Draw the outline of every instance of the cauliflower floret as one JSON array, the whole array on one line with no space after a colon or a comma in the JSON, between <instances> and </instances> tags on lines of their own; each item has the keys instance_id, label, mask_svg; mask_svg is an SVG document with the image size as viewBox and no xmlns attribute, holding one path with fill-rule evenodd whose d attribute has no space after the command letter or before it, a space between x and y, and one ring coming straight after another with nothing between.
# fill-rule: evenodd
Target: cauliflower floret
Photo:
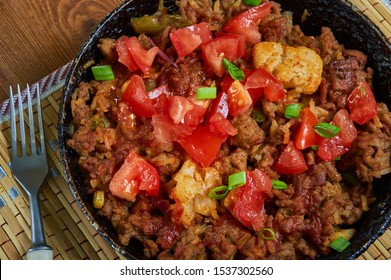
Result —
<instances>
[{"instance_id":1,"label":"cauliflower floret","mask_svg":"<svg viewBox=\"0 0 391 280\"><path fill-rule=\"evenodd\" d=\"M321 77L323 69L323 62L319 55L314 51L304 46L294 47L284 45L284 46L279 43L269 42L260 42L254 46L253 51L254 66L257 68L261 67L271 73L283 84L286 89L294 89L298 92L306 94L311 94L316 91L321 82Z\"/></svg>"},{"instance_id":2,"label":"cauliflower floret","mask_svg":"<svg viewBox=\"0 0 391 280\"><path fill-rule=\"evenodd\" d=\"M196 214L200 214L204 216L212 216L214 219L218 217L216 210L217 206L216 200L209 198L208 194L211 189L221 184L222 179L217 170L213 167L205 168L199 168L196 163L191 160L186 160L180 170L172 177L177 183L169 195L184 209L180 218L183 225L186 227L191 227Z\"/></svg>"},{"instance_id":3,"label":"cauliflower floret","mask_svg":"<svg viewBox=\"0 0 391 280\"><path fill-rule=\"evenodd\" d=\"M283 53L283 47L281 44L273 42L263 42L255 45L253 49L253 56L254 64L256 68L262 67L263 68L270 73L273 73L277 66L282 63Z\"/></svg>"}]
</instances>

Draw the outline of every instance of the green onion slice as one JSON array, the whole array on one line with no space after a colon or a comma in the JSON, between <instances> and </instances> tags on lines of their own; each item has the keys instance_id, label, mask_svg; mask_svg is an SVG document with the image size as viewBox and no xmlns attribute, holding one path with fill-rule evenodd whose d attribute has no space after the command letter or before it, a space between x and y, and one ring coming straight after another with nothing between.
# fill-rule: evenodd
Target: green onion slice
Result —
<instances>
[{"instance_id":1,"label":"green onion slice","mask_svg":"<svg viewBox=\"0 0 391 280\"><path fill-rule=\"evenodd\" d=\"M201 87L197 89L197 98L201 100L208 99L212 99L216 98L217 92L217 91L216 87Z\"/></svg>"},{"instance_id":2,"label":"green onion slice","mask_svg":"<svg viewBox=\"0 0 391 280\"><path fill-rule=\"evenodd\" d=\"M244 72L240 69L234 64L225 58L224 57L222 61L224 67L228 72L234 80L238 80L240 81L244 80L245 76Z\"/></svg>"},{"instance_id":3,"label":"green onion slice","mask_svg":"<svg viewBox=\"0 0 391 280\"><path fill-rule=\"evenodd\" d=\"M291 119L296 118L300 115L301 107L299 104L290 104L286 107L285 112L285 117Z\"/></svg>"},{"instance_id":4,"label":"green onion slice","mask_svg":"<svg viewBox=\"0 0 391 280\"><path fill-rule=\"evenodd\" d=\"M278 180L272 180L272 185L273 189L282 190L284 190L288 188L287 184L285 182Z\"/></svg>"},{"instance_id":5,"label":"green onion slice","mask_svg":"<svg viewBox=\"0 0 391 280\"><path fill-rule=\"evenodd\" d=\"M276 236L276 234L273 229L265 227L266 228L262 228L259 233L262 238L266 240L274 240Z\"/></svg>"},{"instance_id":6,"label":"green onion slice","mask_svg":"<svg viewBox=\"0 0 391 280\"><path fill-rule=\"evenodd\" d=\"M330 247L339 252L341 252L347 248L350 244L350 242L343 237L341 235L340 237L333 241L330 245Z\"/></svg>"},{"instance_id":7,"label":"green onion slice","mask_svg":"<svg viewBox=\"0 0 391 280\"><path fill-rule=\"evenodd\" d=\"M253 109L251 113L251 117L259 124L265 121L266 120L266 116L264 112L262 110L255 108L257 109Z\"/></svg>"},{"instance_id":8,"label":"green onion slice","mask_svg":"<svg viewBox=\"0 0 391 280\"><path fill-rule=\"evenodd\" d=\"M316 133L322 137L327 138L331 138L337 135L341 130L341 128L337 126L327 123L319 123L314 126L314 128Z\"/></svg>"},{"instance_id":9,"label":"green onion slice","mask_svg":"<svg viewBox=\"0 0 391 280\"><path fill-rule=\"evenodd\" d=\"M318 149L318 146L317 145L313 145L312 147L311 145L311 149L315 151L319 150Z\"/></svg>"},{"instance_id":10,"label":"green onion slice","mask_svg":"<svg viewBox=\"0 0 391 280\"><path fill-rule=\"evenodd\" d=\"M244 0L244 4L246 5L253 6L258 6L260 4L261 0Z\"/></svg>"},{"instance_id":11,"label":"green onion slice","mask_svg":"<svg viewBox=\"0 0 391 280\"><path fill-rule=\"evenodd\" d=\"M92 72L95 80L100 81L114 80L114 73L113 73L111 65L98 65L100 66L95 66L91 67Z\"/></svg>"},{"instance_id":12,"label":"green onion slice","mask_svg":"<svg viewBox=\"0 0 391 280\"><path fill-rule=\"evenodd\" d=\"M208 196L213 199L221 199L225 198L229 191L228 187L226 186L221 186L214 188L209 192Z\"/></svg>"},{"instance_id":13,"label":"green onion slice","mask_svg":"<svg viewBox=\"0 0 391 280\"><path fill-rule=\"evenodd\" d=\"M245 184L246 184L246 173L245 171L241 171L230 175L228 178L228 190L232 190L242 186Z\"/></svg>"}]
</instances>

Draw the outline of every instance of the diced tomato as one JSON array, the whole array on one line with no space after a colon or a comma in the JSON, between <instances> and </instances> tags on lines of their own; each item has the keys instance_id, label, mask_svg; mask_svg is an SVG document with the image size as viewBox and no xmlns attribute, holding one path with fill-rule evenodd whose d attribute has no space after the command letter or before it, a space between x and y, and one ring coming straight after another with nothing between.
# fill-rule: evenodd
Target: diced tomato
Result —
<instances>
[{"instance_id":1,"label":"diced tomato","mask_svg":"<svg viewBox=\"0 0 391 280\"><path fill-rule=\"evenodd\" d=\"M205 117L207 120L211 117L216 113L218 112L222 114L225 117L223 118L227 118L229 110L228 103L228 95L224 92L219 92L216 97L212 102L207 112Z\"/></svg>"},{"instance_id":2,"label":"diced tomato","mask_svg":"<svg viewBox=\"0 0 391 280\"><path fill-rule=\"evenodd\" d=\"M219 37L221 38L216 38L206 43L201 47L202 51L202 55L204 62L208 68L212 70L218 77L222 77L225 71L222 61L223 57L230 61L232 61L238 58L238 48L240 43L240 39L231 37Z\"/></svg>"},{"instance_id":3,"label":"diced tomato","mask_svg":"<svg viewBox=\"0 0 391 280\"><path fill-rule=\"evenodd\" d=\"M315 114L308 108L302 109L300 114L301 116L301 121L298 129L294 136L294 140L295 145L298 149L302 150L309 147L318 145L318 144L322 139L315 131L313 127L319 122Z\"/></svg>"},{"instance_id":4,"label":"diced tomato","mask_svg":"<svg viewBox=\"0 0 391 280\"><path fill-rule=\"evenodd\" d=\"M264 88L263 93L267 99L271 101L275 101L282 100L286 94L282 84L271 74L262 68L258 68L249 75L246 80L245 85L245 89L259 89L257 90ZM256 96L254 98L258 100L259 96ZM259 91L259 94L262 94L262 91ZM253 93L257 93L254 90Z\"/></svg>"},{"instance_id":5,"label":"diced tomato","mask_svg":"<svg viewBox=\"0 0 391 280\"><path fill-rule=\"evenodd\" d=\"M238 40L237 54L235 55L239 58L246 57L247 55L247 51L246 38L245 36L241 34L237 34L220 32L216 32L215 35L218 39L220 37L233 38Z\"/></svg>"},{"instance_id":6,"label":"diced tomato","mask_svg":"<svg viewBox=\"0 0 391 280\"><path fill-rule=\"evenodd\" d=\"M222 137L211 131L210 127L206 126L197 126L194 130L191 135L178 141L185 150L190 156L204 167L208 167L215 159L219 151L222 144L226 139L225 137Z\"/></svg>"},{"instance_id":7,"label":"diced tomato","mask_svg":"<svg viewBox=\"0 0 391 280\"><path fill-rule=\"evenodd\" d=\"M228 72L226 72L223 77L222 82L221 80L220 85L222 92L227 92L232 83L235 81Z\"/></svg>"},{"instance_id":8,"label":"diced tomato","mask_svg":"<svg viewBox=\"0 0 391 280\"><path fill-rule=\"evenodd\" d=\"M127 66L130 71L133 72L139 69L144 73L149 73L150 70L157 53L158 53L159 49L157 46L155 46L148 50L144 48L140 42L137 37L131 37L121 36L116 42L116 49L118 53L119 57L119 62L120 62Z\"/></svg>"},{"instance_id":9,"label":"diced tomato","mask_svg":"<svg viewBox=\"0 0 391 280\"><path fill-rule=\"evenodd\" d=\"M197 105L193 103L185 97L179 96L168 96L168 111L175 124L183 123L189 126L197 126L201 121L206 110L205 108Z\"/></svg>"},{"instance_id":10,"label":"diced tomato","mask_svg":"<svg viewBox=\"0 0 391 280\"><path fill-rule=\"evenodd\" d=\"M159 50L160 49L156 46L155 46L147 50L147 49L143 47L137 37L130 37L126 42L128 49L134 60L143 73L149 73L154 60Z\"/></svg>"},{"instance_id":11,"label":"diced tomato","mask_svg":"<svg viewBox=\"0 0 391 280\"><path fill-rule=\"evenodd\" d=\"M151 125L152 124L154 128L154 134L157 140L163 142L173 142L187 137L191 135L194 128L184 124L183 123L175 124L172 119L169 115L161 115L155 114L152 117Z\"/></svg>"},{"instance_id":12,"label":"diced tomato","mask_svg":"<svg viewBox=\"0 0 391 280\"><path fill-rule=\"evenodd\" d=\"M202 44L207 42L212 39L212 34L209 28L209 25L205 22L201 22L201 23L193 25L180 29L179 29L174 32L170 34L170 38L180 58L184 57L194 51L198 47Z\"/></svg>"},{"instance_id":13,"label":"diced tomato","mask_svg":"<svg viewBox=\"0 0 391 280\"><path fill-rule=\"evenodd\" d=\"M160 95L164 94L168 96L170 93L168 88L168 84L163 84L165 85L162 85L149 91L148 94L149 98L154 99L158 98Z\"/></svg>"},{"instance_id":14,"label":"diced tomato","mask_svg":"<svg viewBox=\"0 0 391 280\"><path fill-rule=\"evenodd\" d=\"M318 147L317 153L323 160L328 161L334 160L345 153L349 150L352 143L357 136L357 131L352 120L349 116L349 113L345 109L341 109L335 114L333 119L331 123L332 124L341 128L341 131L335 136L329 139L326 138L322 139Z\"/></svg>"},{"instance_id":15,"label":"diced tomato","mask_svg":"<svg viewBox=\"0 0 391 280\"><path fill-rule=\"evenodd\" d=\"M133 75L130 80L128 85L125 91L122 96L122 99L129 105L133 112L136 116L145 117L151 117L154 113L154 104L152 100L148 95L147 91L146 91L143 79L137 75Z\"/></svg>"},{"instance_id":16,"label":"diced tomato","mask_svg":"<svg viewBox=\"0 0 391 280\"><path fill-rule=\"evenodd\" d=\"M118 61L126 66L129 70L129 71L134 72L138 70L139 68L135 61L130 53L126 44L127 39L129 38L125 36L122 36L116 40L116 50L118 54L119 58Z\"/></svg>"},{"instance_id":17,"label":"diced tomato","mask_svg":"<svg viewBox=\"0 0 391 280\"><path fill-rule=\"evenodd\" d=\"M293 142L294 141L290 141L281 154L278 159L276 165L275 163L274 168L278 173L288 175L299 174L308 170L308 168L303 155L301 151L296 148Z\"/></svg>"},{"instance_id":18,"label":"diced tomato","mask_svg":"<svg viewBox=\"0 0 391 280\"><path fill-rule=\"evenodd\" d=\"M236 130L228 119L225 118L220 112L216 112L210 119L209 122L211 131L219 135L219 136L224 137L233 136L237 134Z\"/></svg>"},{"instance_id":19,"label":"diced tomato","mask_svg":"<svg viewBox=\"0 0 391 280\"><path fill-rule=\"evenodd\" d=\"M187 99L191 101L193 103L197 105L206 109L209 107L213 100L214 99L198 99L197 95L196 93L189 95Z\"/></svg>"},{"instance_id":20,"label":"diced tomato","mask_svg":"<svg viewBox=\"0 0 391 280\"><path fill-rule=\"evenodd\" d=\"M238 81L234 81L229 88L227 92L228 98L228 99L229 114L234 117L242 114L248 111L253 103L250 95L246 88Z\"/></svg>"},{"instance_id":21,"label":"diced tomato","mask_svg":"<svg viewBox=\"0 0 391 280\"><path fill-rule=\"evenodd\" d=\"M257 232L262 228L264 223L263 219L265 194L269 193L272 188L272 182L269 176L258 169L255 170L246 172L246 184L234 190L233 189L229 195L234 198L228 207L231 211L234 217L240 221L244 226L248 227L252 226Z\"/></svg>"},{"instance_id":22,"label":"diced tomato","mask_svg":"<svg viewBox=\"0 0 391 280\"><path fill-rule=\"evenodd\" d=\"M354 121L362 125L366 123L374 117L377 113L378 109L376 100L369 84L365 82L363 82L354 89L347 99L347 104L349 108L350 112L350 118Z\"/></svg>"},{"instance_id":23,"label":"diced tomato","mask_svg":"<svg viewBox=\"0 0 391 280\"><path fill-rule=\"evenodd\" d=\"M134 202L136 197L140 190L144 190L148 196L157 196L159 192L160 182L158 173L156 169L144 159L135 152L131 151L118 171L114 175L109 185L109 189L113 195L126 200Z\"/></svg>"},{"instance_id":24,"label":"diced tomato","mask_svg":"<svg viewBox=\"0 0 391 280\"><path fill-rule=\"evenodd\" d=\"M267 2L267 3L251 8L241 13L233 18L225 25L223 29L229 33L240 34L245 35L248 43L253 45L261 41L261 35L259 31L259 27L258 26L261 20L267 16L270 12L272 4L272 2Z\"/></svg>"}]
</instances>

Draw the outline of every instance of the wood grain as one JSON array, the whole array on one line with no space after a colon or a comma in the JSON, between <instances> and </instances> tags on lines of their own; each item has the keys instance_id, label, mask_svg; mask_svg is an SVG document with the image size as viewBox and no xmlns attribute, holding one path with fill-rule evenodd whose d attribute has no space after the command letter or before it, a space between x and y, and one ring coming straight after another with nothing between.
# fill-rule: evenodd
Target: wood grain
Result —
<instances>
[{"instance_id":1,"label":"wood grain","mask_svg":"<svg viewBox=\"0 0 391 280\"><path fill-rule=\"evenodd\" d=\"M9 85L15 85L19 82L24 88L26 83L32 84L67 63L74 58L85 41L104 17L112 10L122 2L122 0L29 0L0 0L0 102L8 97Z\"/></svg>"}]
</instances>

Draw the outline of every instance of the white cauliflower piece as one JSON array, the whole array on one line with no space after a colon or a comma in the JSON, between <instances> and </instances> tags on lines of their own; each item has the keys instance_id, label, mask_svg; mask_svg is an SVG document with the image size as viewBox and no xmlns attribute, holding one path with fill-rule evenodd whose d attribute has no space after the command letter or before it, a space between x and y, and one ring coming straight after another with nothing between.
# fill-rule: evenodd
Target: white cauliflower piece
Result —
<instances>
[{"instance_id":1,"label":"white cauliflower piece","mask_svg":"<svg viewBox=\"0 0 391 280\"><path fill-rule=\"evenodd\" d=\"M280 43L270 42L262 42L255 45L253 49L253 62L255 67L257 68L261 67L270 73L273 73L276 67L282 63L283 53L284 52L283 47Z\"/></svg>"},{"instance_id":2,"label":"white cauliflower piece","mask_svg":"<svg viewBox=\"0 0 391 280\"><path fill-rule=\"evenodd\" d=\"M211 167L207 168L199 168L196 163L191 160L186 160L181 168L172 178L177 182L176 186L172 189L170 196L178 203L182 206L183 210L182 214L180 218L183 225L186 227L192 226L196 214L200 214L204 216L210 216L217 218L218 216L216 211L217 205L216 200L209 198L208 194L211 189L221 184L221 177L216 169Z\"/></svg>"},{"instance_id":3,"label":"white cauliflower piece","mask_svg":"<svg viewBox=\"0 0 391 280\"><path fill-rule=\"evenodd\" d=\"M271 73L283 84L285 89L294 89L298 92L306 94L311 94L315 92L320 85L323 68L323 62L319 55L314 51L304 46L294 47L283 45L273 42L260 42L254 46L253 53L254 67L259 68L261 67Z\"/></svg>"}]
</instances>

